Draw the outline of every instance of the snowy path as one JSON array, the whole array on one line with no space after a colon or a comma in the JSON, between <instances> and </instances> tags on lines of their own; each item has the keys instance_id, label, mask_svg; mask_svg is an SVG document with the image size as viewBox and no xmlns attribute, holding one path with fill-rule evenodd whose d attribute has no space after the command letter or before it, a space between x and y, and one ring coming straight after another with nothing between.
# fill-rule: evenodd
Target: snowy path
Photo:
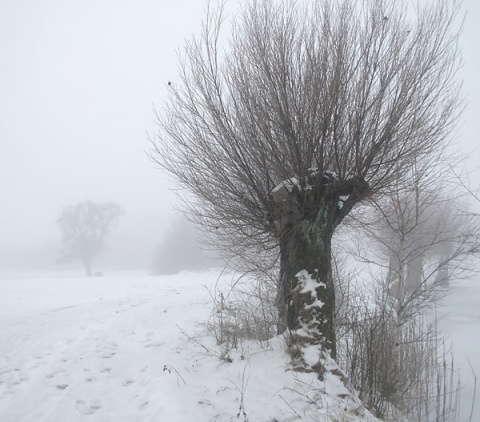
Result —
<instances>
[{"instance_id":1,"label":"snowy path","mask_svg":"<svg viewBox=\"0 0 480 422\"><path fill-rule=\"evenodd\" d=\"M311 374L300 374L287 371L285 348L283 338L272 339L269 343L241 342L237 350L231 351L228 361L220 359L222 351L205 327L212 309L211 298L204 286L212 287L218 279L218 272L205 272L162 277L132 276L93 278L0 278L0 422L113 422L218 422L329 421L341 414L345 421L374 420L351 400L352 410L345 411L345 402L337 393L335 385L319 381ZM358 417L363 411L365 418Z\"/></svg>"},{"instance_id":2,"label":"snowy path","mask_svg":"<svg viewBox=\"0 0 480 422\"><path fill-rule=\"evenodd\" d=\"M267 344L244 342L231 354L233 362L227 364L219 358L220 351L212 337L206 334L205 324L211 312L211 298L204 286L212 286L217 282L218 272L208 272L159 277L125 275L90 279L82 277L56 278L10 278L0 275L0 422L189 422L194 421L228 422L258 422L333 421L342 403L331 393L318 398L313 406L309 395L314 391L328 390L328 386L301 374L286 371L286 356L282 339L274 339ZM442 326L450 332L455 345L456 358L460 362L464 351L479 372L480 342L477 337L480 327L480 283L461 284L442 311L446 314ZM368 420L355 415L342 415L345 421ZM470 406L471 382L466 388L466 405ZM464 383L469 373L467 369L461 373ZM476 399L476 411L478 416L480 399ZM182 331L193 337L193 342Z\"/></svg>"},{"instance_id":3,"label":"snowy path","mask_svg":"<svg viewBox=\"0 0 480 422\"><path fill-rule=\"evenodd\" d=\"M177 387L177 376L163 372L164 366L182 369L191 356L180 356L185 342L175 324L194 331L199 316L208 312L208 302L193 304L191 296L179 293L191 288L192 278L186 279L176 276L174 285L166 279L142 277L131 280L113 279L50 279L0 280L1 297L0 302L0 421L69 421L82 420L83 415L96 415L92 420L113 420L111 415L118 415L119 420L156 420L155 415L163 414L167 421L169 412L175 415L189 410L185 404L174 400L174 394L169 394L172 386Z\"/></svg>"}]
</instances>

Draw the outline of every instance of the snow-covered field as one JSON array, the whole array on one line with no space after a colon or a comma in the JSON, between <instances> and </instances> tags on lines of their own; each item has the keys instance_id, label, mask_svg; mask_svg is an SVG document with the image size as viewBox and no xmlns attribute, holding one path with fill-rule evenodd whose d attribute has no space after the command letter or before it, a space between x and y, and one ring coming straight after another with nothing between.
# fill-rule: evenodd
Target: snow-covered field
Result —
<instances>
[{"instance_id":1,"label":"snow-covered field","mask_svg":"<svg viewBox=\"0 0 480 422\"><path fill-rule=\"evenodd\" d=\"M0 422L79 421L163 421L167 422L216 421L284 422L289 421L328 421L337 416L345 404L335 395L334 386L322 384L306 374L295 374L288 370L282 338L274 339L268 344L245 342L231 356L232 362L222 361L214 338L208 335L205 325L212 311L211 297L205 286L211 287L217 282L218 272L210 271L157 277L135 274L108 275L100 278L41 276L23 278L19 275L0 274ZM456 345L456 354L466 352L479 373L480 336L480 285L459 288L452 304L458 312L446 315L444 325L457 332L451 336L453 341L466 341L463 345ZM360 408L357 413L348 412L342 415L345 421L363 421L371 418L358 416L363 412ZM326 388L328 394L313 395Z\"/></svg>"},{"instance_id":2,"label":"snow-covered field","mask_svg":"<svg viewBox=\"0 0 480 422\"><path fill-rule=\"evenodd\" d=\"M206 272L159 277L133 275L111 276L100 278L70 277L3 277L0 281L0 422L77 421L240 421L274 421L327 420L341 410L344 404L335 394L335 385L326 385L330 395L312 396L325 386L308 375L288 372L282 339L275 339L268 344L244 343L231 356L232 362L222 361L214 339L206 334L206 324L212 309L210 295L204 286L214 286L219 272ZM367 420L352 412L345 420ZM309 403L313 398L318 403L316 407Z\"/></svg>"}]
</instances>

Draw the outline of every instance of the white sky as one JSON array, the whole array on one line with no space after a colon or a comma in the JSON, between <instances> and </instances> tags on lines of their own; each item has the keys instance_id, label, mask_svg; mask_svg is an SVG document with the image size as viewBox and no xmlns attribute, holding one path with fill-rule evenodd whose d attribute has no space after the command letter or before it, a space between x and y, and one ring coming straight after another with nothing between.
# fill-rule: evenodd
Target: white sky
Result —
<instances>
[{"instance_id":1,"label":"white sky","mask_svg":"<svg viewBox=\"0 0 480 422\"><path fill-rule=\"evenodd\" d=\"M204 0L0 0L0 255L9 247L33 248L45 242L58 243L59 235L56 220L62 206L89 199L96 201L113 200L124 207L127 214L119 223L117 238L128 235L132 243L130 247L144 251L161 241L162 231L172 214L171 205L174 195L170 190L165 176L144 154L149 148L146 133L155 131L153 107L161 108L167 92L167 82L176 78L176 50L181 47L185 38L198 31L203 14ZM478 0L467 0L463 3L470 10L462 42L465 65L462 71L470 104L460 135L462 143L468 151L480 145L480 8Z\"/></svg>"},{"instance_id":2,"label":"white sky","mask_svg":"<svg viewBox=\"0 0 480 422\"><path fill-rule=\"evenodd\" d=\"M3 246L34 248L36 243L58 241L59 236L56 220L62 206L89 199L96 201L114 200L125 208L127 214L119 222L117 232L127 233L138 243L130 247L150 248L161 240L163 228L170 218L173 195L169 190L165 177L145 155L149 148L146 133L155 131L153 104L160 108L165 97L167 81L176 78L176 51L187 37L198 30L204 2L180 0L0 0L0 254Z\"/></svg>"}]
</instances>

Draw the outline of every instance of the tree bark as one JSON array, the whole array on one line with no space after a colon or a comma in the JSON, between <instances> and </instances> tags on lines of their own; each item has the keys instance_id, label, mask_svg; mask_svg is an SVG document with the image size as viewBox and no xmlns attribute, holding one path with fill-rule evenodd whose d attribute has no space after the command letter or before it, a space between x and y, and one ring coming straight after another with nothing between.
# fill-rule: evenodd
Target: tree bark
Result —
<instances>
[{"instance_id":1,"label":"tree bark","mask_svg":"<svg viewBox=\"0 0 480 422\"><path fill-rule=\"evenodd\" d=\"M319 174L313 171L304 186L286 181L272 192L273 208L273 224L280 248L280 276L278 290L279 332L288 331L291 356L297 369L316 372L321 378L325 369L324 365L328 358L336 359L335 312L335 294L332 270L332 237L336 228L356 203L368 194L369 186L361 179L356 177L340 183L333 173Z\"/></svg>"},{"instance_id":2,"label":"tree bark","mask_svg":"<svg viewBox=\"0 0 480 422\"><path fill-rule=\"evenodd\" d=\"M287 238L280 242L281 264L280 272L281 310L284 327L294 336L293 341L308 345L319 345L324 350L329 352L332 358L336 359L335 314L335 295L332 275L331 256L331 248L332 230L318 220L310 221L305 219L298 223Z\"/></svg>"},{"instance_id":3,"label":"tree bark","mask_svg":"<svg viewBox=\"0 0 480 422\"><path fill-rule=\"evenodd\" d=\"M407 273L406 286L409 292L409 293L416 292L422 288L423 265L424 259L423 253L419 252L417 256L417 254L407 262Z\"/></svg>"}]
</instances>

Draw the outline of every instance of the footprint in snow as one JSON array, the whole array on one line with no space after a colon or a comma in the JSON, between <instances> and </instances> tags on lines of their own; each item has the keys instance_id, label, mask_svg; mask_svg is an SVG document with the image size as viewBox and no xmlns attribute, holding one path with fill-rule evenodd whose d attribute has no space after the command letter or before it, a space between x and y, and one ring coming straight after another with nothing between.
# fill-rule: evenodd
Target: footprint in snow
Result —
<instances>
[{"instance_id":1,"label":"footprint in snow","mask_svg":"<svg viewBox=\"0 0 480 422\"><path fill-rule=\"evenodd\" d=\"M101 348L97 348L97 353L104 359L108 359L112 358L117 354L118 344L114 342L109 342L109 343L102 345L102 347Z\"/></svg>"},{"instance_id":2,"label":"footprint in snow","mask_svg":"<svg viewBox=\"0 0 480 422\"><path fill-rule=\"evenodd\" d=\"M23 371L19 368L14 368L13 370L11 369L2 370L0 373L0 385L4 384L8 386L17 386L30 379L28 376L24 375Z\"/></svg>"},{"instance_id":3,"label":"footprint in snow","mask_svg":"<svg viewBox=\"0 0 480 422\"><path fill-rule=\"evenodd\" d=\"M101 408L102 403L99 399L95 399L90 402L87 402L81 399L77 399L76 402L76 407L79 412L85 415L89 415L94 413Z\"/></svg>"}]
</instances>

